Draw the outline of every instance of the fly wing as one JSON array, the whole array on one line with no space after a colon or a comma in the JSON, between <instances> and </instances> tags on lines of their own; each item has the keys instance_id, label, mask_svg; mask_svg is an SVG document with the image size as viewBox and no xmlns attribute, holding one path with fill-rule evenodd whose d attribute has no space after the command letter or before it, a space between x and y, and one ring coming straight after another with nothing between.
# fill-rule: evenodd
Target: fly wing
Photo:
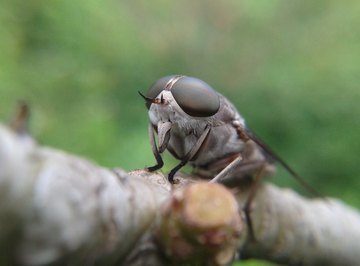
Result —
<instances>
[{"instance_id":1,"label":"fly wing","mask_svg":"<svg viewBox=\"0 0 360 266\"><path fill-rule=\"evenodd\" d=\"M294 171L292 167L288 164L276 153L260 138L252 131L247 128L246 127L245 132L246 136L253 141L260 147L272 158L285 168L299 183L301 185L311 193L316 196L324 198L321 194L305 181L305 179L296 172Z\"/></svg>"}]
</instances>

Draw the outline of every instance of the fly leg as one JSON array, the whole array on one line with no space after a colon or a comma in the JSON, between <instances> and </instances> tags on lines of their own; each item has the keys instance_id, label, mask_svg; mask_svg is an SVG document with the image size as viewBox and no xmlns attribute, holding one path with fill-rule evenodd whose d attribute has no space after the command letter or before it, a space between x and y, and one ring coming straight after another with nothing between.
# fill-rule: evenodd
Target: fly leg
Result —
<instances>
[{"instance_id":1,"label":"fly leg","mask_svg":"<svg viewBox=\"0 0 360 266\"><path fill-rule=\"evenodd\" d=\"M184 165L185 167L186 163L192 159L198 153L207 137L208 136L210 131L210 127L208 125L200 136L195 144L192 148L185 156L178 165L173 168L168 175L168 178L169 182L173 184L174 182L174 176L178 170L180 170Z\"/></svg>"},{"instance_id":2,"label":"fly leg","mask_svg":"<svg viewBox=\"0 0 360 266\"><path fill-rule=\"evenodd\" d=\"M248 225L250 238L252 241L256 241L252 220L250 215L251 211L251 205L255 197L257 191L262 180L263 174L266 167L266 165L264 161L258 170L252 183L250 188L249 193L244 205L243 210L244 212L247 225Z\"/></svg>"},{"instance_id":3,"label":"fly leg","mask_svg":"<svg viewBox=\"0 0 360 266\"><path fill-rule=\"evenodd\" d=\"M252 220L250 215L251 211L251 204L255 197L257 190L258 189L267 166L268 166L268 162L264 160L253 160L243 161L241 156L238 156L217 175L209 182L216 182L220 181L222 183L241 183L246 176L253 176L252 182L251 182L248 195L243 208L245 219L249 229L249 233L251 240L255 241L255 237ZM239 177L235 176L229 178L225 177L230 174L235 169Z\"/></svg>"},{"instance_id":4,"label":"fly leg","mask_svg":"<svg viewBox=\"0 0 360 266\"><path fill-rule=\"evenodd\" d=\"M241 155L239 153L239 156L238 156L229 164L219 173L209 182L217 182L221 180L228 175L235 169L240 166L243 162L243 159Z\"/></svg>"},{"instance_id":5,"label":"fly leg","mask_svg":"<svg viewBox=\"0 0 360 266\"><path fill-rule=\"evenodd\" d=\"M244 178L247 176L254 176L259 170L263 166L266 171L266 166L270 165L266 160L260 159L257 160L253 159L252 160L246 159L244 161L243 156L239 155L212 179L208 182L217 182L222 183L230 187L239 185L243 184ZM230 174L235 171L237 172L234 174Z\"/></svg>"},{"instance_id":6,"label":"fly leg","mask_svg":"<svg viewBox=\"0 0 360 266\"><path fill-rule=\"evenodd\" d=\"M148 129L150 141L152 151L156 160L157 164L151 167L146 168L151 172L155 171L163 167L164 164L160 153L158 148L157 147L155 139L154 129L150 123Z\"/></svg>"}]
</instances>

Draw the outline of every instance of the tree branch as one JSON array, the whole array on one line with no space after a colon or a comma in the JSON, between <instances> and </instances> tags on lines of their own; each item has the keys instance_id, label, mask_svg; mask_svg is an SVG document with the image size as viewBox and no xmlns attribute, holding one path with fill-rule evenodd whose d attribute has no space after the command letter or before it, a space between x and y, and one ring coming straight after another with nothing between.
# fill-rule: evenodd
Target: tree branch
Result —
<instances>
[{"instance_id":1,"label":"tree branch","mask_svg":"<svg viewBox=\"0 0 360 266\"><path fill-rule=\"evenodd\" d=\"M17 134L1 125L0 130L0 187L1 191L0 222L0 239L3 241L12 237L18 238L11 250L16 250L10 256L22 264L35 265L44 264L64 258L74 261L94 261L100 258L110 261L115 261L123 257L132 249L135 243L150 226L158 209L169 194L164 178L158 175L149 177L157 179L150 182L139 176L128 176L124 171L114 171L96 166L88 161L54 149L38 146L30 137ZM151 182L164 183L155 187ZM19 225L21 230L20 237L18 233ZM8 220L12 216L12 223Z\"/></svg>"},{"instance_id":2,"label":"tree branch","mask_svg":"<svg viewBox=\"0 0 360 266\"><path fill-rule=\"evenodd\" d=\"M307 199L300 196L294 192L288 189L280 189L270 184L264 184L258 190L254 201L251 215L253 220L256 242L247 241L242 248L243 257L258 258L289 265L358 265L360 258L360 245L356 244L360 242L360 216L358 211L334 199ZM246 201L246 194L237 194L238 203Z\"/></svg>"},{"instance_id":3,"label":"tree branch","mask_svg":"<svg viewBox=\"0 0 360 266\"><path fill-rule=\"evenodd\" d=\"M239 218L244 216L241 209L250 190L245 186L228 190L220 185L197 181L193 178L180 178L180 184L172 188L163 175L140 170L127 173L121 170L105 169L81 158L53 149L37 145L29 136L0 125L0 231L1 259L9 264L18 263L29 265L56 263L78 264L97 263L104 265L122 264L133 265L167 265L168 261L194 262L206 265L224 265L232 259L236 249L242 258L259 258L294 265L356 265L360 260L360 216L357 211L335 200L307 200L286 189L280 189L265 183L259 188L252 206L251 216L257 241L250 241L245 223Z\"/></svg>"}]
</instances>

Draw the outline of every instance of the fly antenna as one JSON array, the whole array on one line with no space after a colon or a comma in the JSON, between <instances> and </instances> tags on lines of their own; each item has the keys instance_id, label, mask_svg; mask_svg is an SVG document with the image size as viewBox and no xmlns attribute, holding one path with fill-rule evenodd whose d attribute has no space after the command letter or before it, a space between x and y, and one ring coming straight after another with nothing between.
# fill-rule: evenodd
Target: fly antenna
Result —
<instances>
[{"instance_id":1,"label":"fly antenna","mask_svg":"<svg viewBox=\"0 0 360 266\"><path fill-rule=\"evenodd\" d=\"M138 90L139 95L148 103L155 103L155 99L150 98L144 95L139 91Z\"/></svg>"}]
</instances>

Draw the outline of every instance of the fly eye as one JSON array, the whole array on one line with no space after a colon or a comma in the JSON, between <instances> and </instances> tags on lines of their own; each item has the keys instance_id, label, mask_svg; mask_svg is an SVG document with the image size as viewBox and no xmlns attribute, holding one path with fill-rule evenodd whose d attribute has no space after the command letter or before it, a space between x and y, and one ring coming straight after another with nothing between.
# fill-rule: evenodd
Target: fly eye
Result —
<instances>
[{"instance_id":1,"label":"fly eye","mask_svg":"<svg viewBox=\"0 0 360 266\"><path fill-rule=\"evenodd\" d=\"M220 102L218 94L205 82L196 78L190 77L183 77L177 81L174 85L171 90L173 96L178 104L184 112L191 116L198 117L206 117L214 115L218 110L220 106Z\"/></svg>"},{"instance_id":2,"label":"fly eye","mask_svg":"<svg viewBox=\"0 0 360 266\"><path fill-rule=\"evenodd\" d=\"M166 85L171 79L175 77L175 75L171 75L173 76L166 76L161 78L151 85L146 95L148 98L153 99L157 97L164 89ZM151 103L151 102L146 102L146 105L149 110Z\"/></svg>"}]
</instances>

